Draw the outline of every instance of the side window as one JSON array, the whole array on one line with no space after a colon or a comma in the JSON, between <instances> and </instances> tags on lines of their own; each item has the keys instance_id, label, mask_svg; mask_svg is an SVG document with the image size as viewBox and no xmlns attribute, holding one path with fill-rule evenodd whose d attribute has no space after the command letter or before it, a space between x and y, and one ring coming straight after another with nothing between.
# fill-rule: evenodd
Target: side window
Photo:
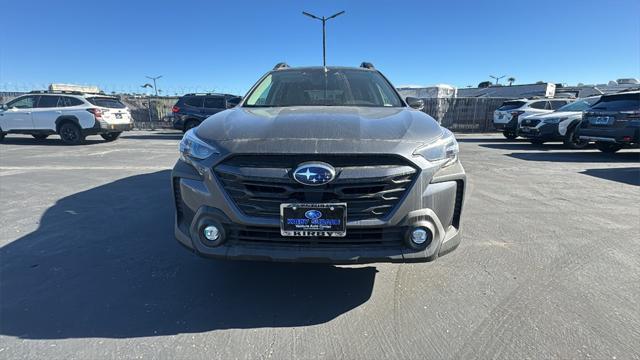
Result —
<instances>
[{"instance_id":1,"label":"side window","mask_svg":"<svg viewBox=\"0 0 640 360\"><path fill-rule=\"evenodd\" d=\"M548 101L537 101L539 102L535 102L531 103L530 107L536 109L548 109Z\"/></svg>"},{"instance_id":2,"label":"side window","mask_svg":"<svg viewBox=\"0 0 640 360\"><path fill-rule=\"evenodd\" d=\"M223 97L206 97L204 101L204 107L207 108L213 108L217 109L220 108L225 108L225 101Z\"/></svg>"},{"instance_id":3,"label":"side window","mask_svg":"<svg viewBox=\"0 0 640 360\"><path fill-rule=\"evenodd\" d=\"M38 103L37 107L40 108L53 108L58 106L59 96L52 96L42 95L39 100Z\"/></svg>"},{"instance_id":4,"label":"side window","mask_svg":"<svg viewBox=\"0 0 640 360\"><path fill-rule=\"evenodd\" d=\"M202 107L203 103L203 98L201 97L190 97L192 98L188 98L184 101L186 105L194 107Z\"/></svg>"},{"instance_id":5,"label":"side window","mask_svg":"<svg viewBox=\"0 0 640 360\"><path fill-rule=\"evenodd\" d=\"M27 96L14 100L6 105L10 108L14 108L23 109L34 108L37 98L36 96Z\"/></svg>"},{"instance_id":6,"label":"side window","mask_svg":"<svg viewBox=\"0 0 640 360\"><path fill-rule=\"evenodd\" d=\"M567 101L551 101L551 108L554 110L556 110L563 106L567 104Z\"/></svg>"},{"instance_id":7,"label":"side window","mask_svg":"<svg viewBox=\"0 0 640 360\"><path fill-rule=\"evenodd\" d=\"M79 99L71 97L65 96L61 96L59 101L58 104L59 107L68 107L82 105L85 103Z\"/></svg>"}]
</instances>

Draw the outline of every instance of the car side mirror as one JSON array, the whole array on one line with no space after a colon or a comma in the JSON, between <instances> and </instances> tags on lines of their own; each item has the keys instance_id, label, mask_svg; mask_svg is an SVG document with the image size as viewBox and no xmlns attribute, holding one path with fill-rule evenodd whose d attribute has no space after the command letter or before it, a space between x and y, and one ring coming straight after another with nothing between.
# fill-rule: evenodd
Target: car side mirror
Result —
<instances>
[{"instance_id":1,"label":"car side mirror","mask_svg":"<svg viewBox=\"0 0 640 360\"><path fill-rule=\"evenodd\" d=\"M425 104L423 99L412 97L408 97L407 96L406 101L409 106L410 107L419 110L423 110Z\"/></svg>"}]
</instances>

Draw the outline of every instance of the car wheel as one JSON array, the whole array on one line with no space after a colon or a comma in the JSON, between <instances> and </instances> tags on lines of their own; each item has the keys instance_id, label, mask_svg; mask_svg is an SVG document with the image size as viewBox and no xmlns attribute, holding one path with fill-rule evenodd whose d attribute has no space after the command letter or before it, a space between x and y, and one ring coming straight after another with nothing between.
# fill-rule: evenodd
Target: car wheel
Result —
<instances>
[{"instance_id":1,"label":"car wheel","mask_svg":"<svg viewBox=\"0 0 640 360\"><path fill-rule=\"evenodd\" d=\"M114 141L123 133L121 132L113 132L109 133L105 133L100 135L102 138L108 142Z\"/></svg>"},{"instance_id":2,"label":"car wheel","mask_svg":"<svg viewBox=\"0 0 640 360\"><path fill-rule=\"evenodd\" d=\"M585 140L580 140L577 134L577 127L573 127L575 128L570 129L566 135L564 142L565 147L569 148L570 149L582 149L588 146L589 142Z\"/></svg>"},{"instance_id":3,"label":"car wheel","mask_svg":"<svg viewBox=\"0 0 640 360\"><path fill-rule=\"evenodd\" d=\"M33 134L32 136L37 140L42 140L46 139L49 135L43 134Z\"/></svg>"},{"instance_id":4,"label":"car wheel","mask_svg":"<svg viewBox=\"0 0 640 360\"><path fill-rule=\"evenodd\" d=\"M184 131L185 133L189 130L193 128L198 126L200 124L196 121L194 120L190 120L186 122L183 129L183 133Z\"/></svg>"},{"instance_id":5,"label":"car wheel","mask_svg":"<svg viewBox=\"0 0 640 360\"><path fill-rule=\"evenodd\" d=\"M605 153L614 153L621 149L622 147L621 145L609 143L600 142L596 142L595 144L596 148Z\"/></svg>"},{"instance_id":6,"label":"car wheel","mask_svg":"<svg viewBox=\"0 0 640 360\"><path fill-rule=\"evenodd\" d=\"M66 122L60 126L59 133L62 140L65 144L74 145L81 144L84 140L85 137L83 135L80 128L77 125L70 122Z\"/></svg>"},{"instance_id":7,"label":"car wheel","mask_svg":"<svg viewBox=\"0 0 640 360\"><path fill-rule=\"evenodd\" d=\"M0 131L0 141L1 141L5 138L6 134L6 133Z\"/></svg>"},{"instance_id":8,"label":"car wheel","mask_svg":"<svg viewBox=\"0 0 640 360\"><path fill-rule=\"evenodd\" d=\"M505 138L509 140L513 140L517 138L518 136L515 132L509 131L504 131L503 134Z\"/></svg>"}]
</instances>

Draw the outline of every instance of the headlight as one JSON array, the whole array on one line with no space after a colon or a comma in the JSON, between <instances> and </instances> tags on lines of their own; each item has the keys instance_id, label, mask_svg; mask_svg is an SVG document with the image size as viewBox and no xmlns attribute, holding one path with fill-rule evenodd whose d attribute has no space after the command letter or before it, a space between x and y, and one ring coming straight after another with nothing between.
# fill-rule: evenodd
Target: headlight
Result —
<instances>
[{"instance_id":1,"label":"headlight","mask_svg":"<svg viewBox=\"0 0 640 360\"><path fill-rule=\"evenodd\" d=\"M440 138L431 143L416 149L413 154L422 156L429 161L438 164L442 167L449 166L457 161L459 151L459 147L454 135L450 130L443 128L442 134Z\"/></svg>"},{"instance_id":2,"label":"headlight","mask_svg":"<svg viewBox=\"0 0 640 360\"><path fill-rule=\"evenodd\" d=\"M567 119L567 117L562 117L564 118L546 118L542 120L543 123L550 124L558 124L558 123Z\"/></svg>"},{"instance_id":3,"label":"headlight","mask_svg":"<svg viewBox=\"0 0 640 360\"><path fill-rule=\"evenodd\" d=\"M181 142L180 141L179 150L181 155L181 159L188 162L192 159L202 160L207 158L215 154L219 154L219 151L217 149L201 140L197 137L194 131L196 129L191 129L185 133Z\"/></svg>"}]
</instances>

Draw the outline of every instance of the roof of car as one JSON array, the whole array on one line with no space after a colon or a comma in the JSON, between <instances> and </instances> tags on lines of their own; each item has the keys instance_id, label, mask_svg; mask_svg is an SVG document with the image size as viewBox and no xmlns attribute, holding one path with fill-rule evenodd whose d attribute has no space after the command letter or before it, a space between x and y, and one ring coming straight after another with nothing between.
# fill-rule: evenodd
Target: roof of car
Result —
<instances>
[{"instance_id":1,"label":"roof of car","mask_svg":"<svg viewBox=\"0 0 640 360\"><path fill-rule=\"evenodd\" d=\"M206 96L214 96L233 97L240 97L239 95L220 93L186 93L188 94L184 94L183 97L187 97Z\"/></svg>"},{"instance_id":2,"label":"roof of car","mask_svg":"<svg viewBox=\"0 0 640 360\"><path fill-rule=\"evenodd\" d=\"M273 72L294 71L300 71L321 70L325 68L322 66L304 66L300 67L282 67L278 69L272 70ZM329 70L349 70L372 71L376 71L376 69L372 68L357 67L341 66L327 66L326 68Z\"/></svg>"}]
</instances>

